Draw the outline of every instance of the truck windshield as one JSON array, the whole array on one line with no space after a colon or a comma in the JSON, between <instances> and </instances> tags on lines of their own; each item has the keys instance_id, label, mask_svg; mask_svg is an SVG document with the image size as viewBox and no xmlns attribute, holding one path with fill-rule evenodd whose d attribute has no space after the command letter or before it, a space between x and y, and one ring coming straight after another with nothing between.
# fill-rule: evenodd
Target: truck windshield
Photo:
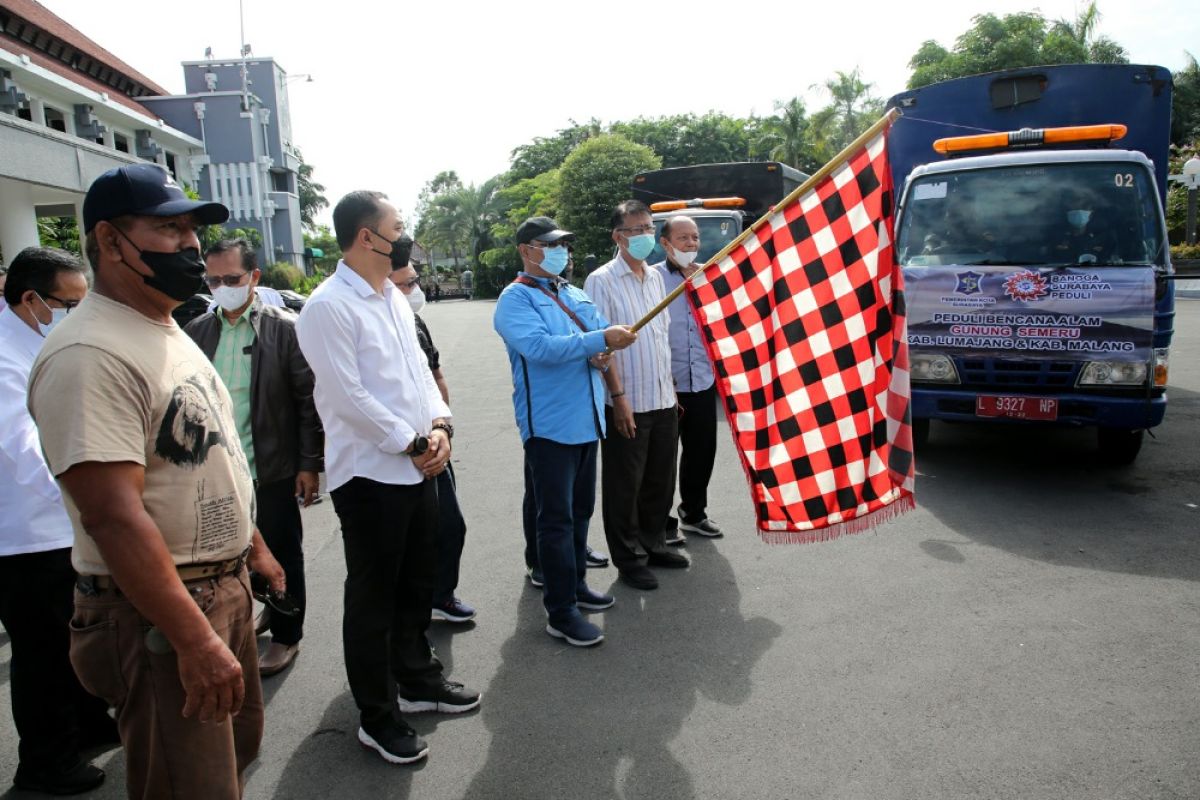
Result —
<instances>
[{"instance_id":1,"label":"truck windshield","mask_svg":"<svg viewBox=\"0 0 1200 800\"><path fill-rule=\"evenodd\" d=\"M698 227L701 239L697 264L705 263L742 232L740 215L730 214L728 215L702 216L692 217ZM647 259L647 263L654 264L663 261L666 257L665 252L660 242L662 227L671 214L666 217L655 220L656 231L655 235L656 243L655 248Z\"/></svg>"},{"instance_id":2,"label":"truck windshield","mask_svg":"<svg viewBox=\"0 0 1200 800\"><path fill-rule=\"evenodd\" d=\"M1164 264L1162 229L1153 183L1144 167L1130 162L1078 162L989 168L924 176L914 181L908 190L897 240L897 253L901 266L1077 264L1099 266Z\"/></svg>"}]
</instances>

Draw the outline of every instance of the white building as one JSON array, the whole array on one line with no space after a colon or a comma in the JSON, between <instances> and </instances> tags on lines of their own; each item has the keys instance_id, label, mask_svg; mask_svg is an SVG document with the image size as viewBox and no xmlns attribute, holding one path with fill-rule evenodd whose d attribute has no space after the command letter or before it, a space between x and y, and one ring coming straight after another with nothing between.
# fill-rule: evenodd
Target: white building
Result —
<instances>
[{"instance_id":1,"label":"white building","mask_svg":"<svg viewBox=\"0 0 1200 800\"><path fill-rule=\"evenodd\" d=\"M33 0L0 0L0 256L6 265L23 247L39 245L38 217L81 216L82 201L90 182L107 169L141 161L156 162L171 172L181 184L196 187L207 158L202 140L169 126L138 98L168 95L166 91Z\"/></svg>"}]
</instances>

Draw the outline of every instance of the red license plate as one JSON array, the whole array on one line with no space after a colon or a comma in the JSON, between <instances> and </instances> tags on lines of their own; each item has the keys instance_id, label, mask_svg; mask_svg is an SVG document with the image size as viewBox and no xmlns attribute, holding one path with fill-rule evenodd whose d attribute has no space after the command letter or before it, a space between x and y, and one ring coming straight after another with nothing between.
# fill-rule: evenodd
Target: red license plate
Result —
<instances>
[{"instance_id":1,"label":"red license plate","mask_svg":"<svg viewBox=\"0 0 1200 800\"><path fill-rule=\"evenodd\" d=\"M1010 396L979 395L976 399L976 415L980 417L1001 417L1036 420L1056 420L1058 412L1058 400L1053 398Z\"/></svg>"}]
</instances>

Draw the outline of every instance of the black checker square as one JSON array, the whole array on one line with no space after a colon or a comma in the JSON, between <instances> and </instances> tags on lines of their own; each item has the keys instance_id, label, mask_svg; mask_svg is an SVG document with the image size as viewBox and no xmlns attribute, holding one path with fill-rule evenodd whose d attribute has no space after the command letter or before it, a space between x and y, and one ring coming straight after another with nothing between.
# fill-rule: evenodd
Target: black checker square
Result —
<instances>
[{"instance_id":1,"label":"black checker square","mask_svg":"<svg viewBox=\"0 0 1200 800\"><path fill-rule=\"evenodd\" d=\"M773 296L775 303L779 304L789 301L793 295L790 285L788 284L787 277L783 276L776 280L773 286Z\"/></svg>"},{"instance_id":2,"label":"black checker square","mask_svg":"<svg viewBox=\"0 0 1200 800\"><path fill-rule=\"evenodd\" d=\"M829 274L822 260L818 257L817 259L803 265L803 271L811 287L828 280Z\"/></svg>"},{"instance_id":3,"label":"black checker square","mask_svg":"<svg viewBox=\"0 0 1200 800\"><path fill-rule=\"evenodd\" d=\"M913 453L906 449L894 445L890 450L888 462L888 468L897 473L903 475L907 475L913 464Z\"/></svg>"},{"instance_id":4,"label":"black checker square","mask_svg":"<svg viewBox=\"0 0 1200 800\"><path fill-rule=\"evenodd\" d=\"M755 430L755 449L761 452L769 449L772 443L771 440L770 430L764 426Z\"/></svg>"},{"instance_id":5,"label":"black checker square","mask_svg":"<svg viewBox=\"0 0 1200 800\"><path fill-rule=\"evenodd\" d=\"M823 322L826 328L831 328L844 321L844 316L837 302L833 302L822 305L819 310Z\"/></svg>"},{"instance_id":6,"label":"black checker square","mask_svg":"<svg viewBox=\"0 0 1200 800\"><path fill-rule=\"evenodd\" d=\"M868 281L855 288L855 294L856 300L860 308L866 309L871 307L875 304L876 296L875 285L873 281Z\"/></svg>"},{"instance_id":7,"label":"black checker square","mask_svg":"<svg viewBox=\"0 0 1200 800\"><path fill-rule=\"evenodd\" d=\"M847 268L861 261L862 255L855 238L852 236L838 246L839 253L842 262Z\"/></svg>"},{"instance_id":8,"label":"black checker square","mask_svg":"<svg viewBox=\"0 0 1200 800\"><path fill-rule=\"evenodd\" d=\"M740 355L743 368L747 371L758 368L762 364L756 348L750 348L741 352Z\"/></svg>"},{"instance_id":9,"label":"black checker square","mask_svg":"<svg viewBox=\"0 0 1200 800\"><path fill-rule=\"evenodd\" d=\"M859 504L858 496L852 487L844 486L838 488L835 494L838 510L844 513L850 512L856 509Z\"/></svg>"},{"instance_id":10,"label":"black checker square","mask_svg":"<svg viewBox=\"0 0 1200 800\"><path fill-rule=\"evenodd\" d=\"M849 370L853 368L858 364L858 360L854 352L854 347L850 344L833 349L833 355L836 363L841 370Z\"/></svg>"},{"instance_id":11,"label":"black checker square","mask_svg":"<svg viewBox=\"0 0 1200 800\"><path fill-rule=\"evenodd\" d=\"M808 361L798 366L798 371L805 386L811 386L820 382L822 378L820 369L815 361Z\"/></svg>"},{"instance_id":12,"label":"black checker square","mask_svg":"<svg viewBox=\"0 0 1200 800\"><path fill-rule=\"evenodd\" d=\"M839 192L835 192L821 202L822 208L829 223L831 223L845 215L846 211L844 203Z\"/></svg>"},{"instance_id":13,"label":"black checker square","mask_svg":"<svg viewBox=\"0 0 1200 800\"><path fill-rule=\"evenodd\" d=\"M791 346L795 346L806 340L808 335L801 319L797 319L782 326L782 331L785 340Z\"/></svg>"},{"instance_id":14,"label":"black checker square","mask_svg":"<svg viewBox=\"0 0 1200 800\"><path fill-rule=\"evenodd\" d=\"M801 456L792 460L791 464L793 472L797 480L811 478L815 473L812 466L811 459L807 456Z\"/></svg>"},{"instance_id":15,"label":"black checker square","mask_svg":"<svg viewBox=\"0 0 1200 800\"><path fill-rule=\"evenodd\" d=\"M821 519L829 514L829 510L822 496L818 495L817 496L808 498L803 501L807 517L812 520Z\"/></svg>"},{"instance_id":16,"label":"black checker square","mask_svg":"<svg viewBox=\"0 0 1200 800\"><path fill-rule=\"evenodd\" d=\"M861 198L865 199L872 193L879 189L881 185L873 169L867 168L860 172L856 176L856 182Z\"/></svg>"},{"instance_id":17,"label":"black checker square","mask_svg":"<svg viewBox=\"0 0 1200 800\"><path fill-rule=\"evenodd\" d=\"M869 403L866 392L861 388L855 388L846 393L846 398L849 404L851 411L856 414L864 412L869 408Z\"/></svg>"},{"instance_id":18,"label":"black checker square","mask_svg":"<svg viewBox=\"0 0 1200 800\"><path fill-rule=\"evenodd\" d=\"M842 444L838 443L828 447L826 452L833 467L838 468L845 466L847 463L847 456L845 448Z\"/></svg>"},{"instance_id":19,"label":"black checker square","mask_svg":"<svg viewBox=\"0 0 1200 800\"><path fill-rule=\"evenodd\" d=\"M794 416L788 416L777 421L777 430L781 441L785 442L800 436L802 432L799 424Z\"/></svg>"},{"instance_id":20,"label":"black checker square","mask_svg":"<svg viewBox=\"0 0 1200 800\"><path fill-rule=\"evenodd\" d=\"M750 405L752 410L757 411L763 410L767 407L768 403L765 389L761 388L756 388L749 391Z\"/></svg>"},{"instance_id":21,"label":"black checker square","mask_svg":"<svg viewBox=\"0 0 1200 800\"><path fill-rule=\"evenodd\" d=\"M800 215L788 224L788 228L790 232L793 242L798 243L810 237L812 232L804 215Z\"/></svg>"},{"instance_id":22,"label":"black checker square","mask_svg":"<svg viewBox=\"0 0 1200 800\"><path fill-rule=\"evenodd\" d=\"M740 284L745 285L756 279L757 272L756 268L749 258L748 258L736 264L741 277Z\"/></svg>"},{"instance_id":23,"label":"black checker square","mask_svg":"<svg viewBox=\"0 0 1200 800\"><path fill-rule=\"evenodd\" d=\"M745 324L741 317L740 313L735 313L726 317L724 321L728 332L732 335L741 333L746 330Z\"/></svg>"},{"instance_id":24,"label":"black checker square","mask_svg":"<svg viewBox=\"0 0 1200 800\"><path fill-rule=\"evenodd\" d=\"M731 293L731 288L728 279L723 275L719 275L711 281L713 291L717 297L726 297Z\"/></svg>"},{"instance_id":25,"label":"black checker square","mask_svg":"<svg viewBox=\"0 0 1200 800\"><path fill-rule=\"evenodd\" d=\"M752 302L752 306L757 315L757 318L764 321L770 318L774 305L769 295L764 295Z\"/></svg>"},{"instance_id":26,"label":"black checker square","mask_svg":"<svg viewBox=\"0 0 1200 800\"><path fill-rule=\"evenodd\" d=\"M814 406L812 410L815 417L819 425L823 426L832 424L837 421L837 415L832 402L826 401Z\"/></svg>"},{"instance_id":27,"label":"black checker square","mask_svg":"<svg viewBox=\"0 0 1200 800\"><path fill-rule=\"evenodd\" d=\"M760 470L752 470L752 474L764 487L771 489L776 489L779 485L778 477L774 469L768 468Z\"/></svg>"}]
</instances>

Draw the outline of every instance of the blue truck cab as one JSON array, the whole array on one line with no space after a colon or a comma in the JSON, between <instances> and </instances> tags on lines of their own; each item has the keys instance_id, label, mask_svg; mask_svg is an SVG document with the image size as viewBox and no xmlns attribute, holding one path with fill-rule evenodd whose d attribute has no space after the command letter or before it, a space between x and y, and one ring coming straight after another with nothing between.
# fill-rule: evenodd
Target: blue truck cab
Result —
<instances>
[{"instance_id":1,"label":"blue truck cab","mask_svg":"<svg viewBox=\"0 0 1200 800\"><path fill-rule=\"evenodd\" d=\"M1095 427L1102 458L1111 463L1131 463L1139 452L1145 431L1163 422L1175 297L1163 211L1170 123L1171 75L1161 67L1130 65L1069 65L1007 71L953 80L896 95L888 103L902 112L891 132L888 147L898 196L894 251L904 274L912 382L914 431L918 447L928 440L931 420Z\"/></svg>"}]
</instances>

